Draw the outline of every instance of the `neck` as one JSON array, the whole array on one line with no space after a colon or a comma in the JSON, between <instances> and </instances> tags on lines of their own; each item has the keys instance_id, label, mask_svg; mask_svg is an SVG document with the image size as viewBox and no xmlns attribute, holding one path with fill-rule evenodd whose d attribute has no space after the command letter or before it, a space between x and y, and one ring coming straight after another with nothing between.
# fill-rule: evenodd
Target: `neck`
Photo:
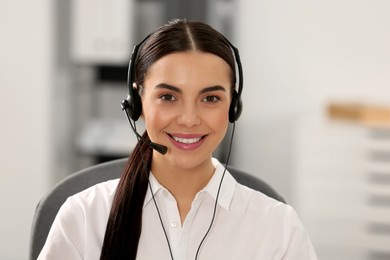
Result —
<instances>
[{"instance_id":1,"label":"neck","mask_svg":"<svg viewBox=\"0 0 390 260\"><path fill-rule=\"evenodd\" d=\"M195 167L187 168L182 168L172 164L154 158L152 162L152 169L153 174L160 184L170 191L170 192L176 199L182 223L184 223L185 218L191 207L193 201L196 195L201 189L205 187L211 178L215 170L213 165L211 159L200 164Z\"/></svg>"},{"instance_id":2,"label":"neck","mask_svg":"<svg viewBox=\"0 0 390 260\"><path fill-rule=\"evenodd\" d=\"M152 165L152 171L157 180L174 195L176 199L180 199L182 197L195 197L196 193L206 186L213 174L215 169L210 158L210 159L194 167L188 168L181 168L176 165L167 163L159 162L159 160L153 160Z\"/></svg>"}]
</instances>

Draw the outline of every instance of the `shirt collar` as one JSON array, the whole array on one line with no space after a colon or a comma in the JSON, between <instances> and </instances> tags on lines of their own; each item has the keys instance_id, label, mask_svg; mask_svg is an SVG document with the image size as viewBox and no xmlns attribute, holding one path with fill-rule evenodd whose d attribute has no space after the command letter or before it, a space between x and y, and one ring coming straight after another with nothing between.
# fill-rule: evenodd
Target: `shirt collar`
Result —
<instances>
[{"instance_id":1,"label":"shirt collar","mask_svg":"<svg viewBox=\"0 0 390 260\"><path fill-rule=\"evenodd\" d=\"M210 195L216 201L218 191L222 177L223 177L221 188L219 194L218 200L218 204L222 207L228 210L230 206L234 193L236 181L232 176L218 160L212 157L212 162L215 168L215 171L212 177L206 186L196 195L195 199L202 193L206 193ZM166 188L161 185L151 172L150 174L149 179L150 184L146 193L144 203L144 207L151 201L152 197L151 189L154 196L160 191L167 191Z\"/></svg>"},{"instance_id":2,"label":"shirt collar","mask_svg":"<svg viewBox=\"0 0 390 260\"><path fill-rule=\"evenodd\" d=\"M149 181L147 191L146 193L143 207L144 207L151 201L152 197L152 192L154 197L156 194L161 190L166 190L157 180L154 176L152 172L150 172L149 179Z\"/></svg>"},{"instance_id":3,"label":"shirt collar","mask_svg":"<svg viewBox=\"0 0 390 260\"><path fill-rule=\"evenodd\" d=\"M217 199L217 195L220 184L222 179L221 187L220 189L218 199L218 204L222 207L228 210L233 197L236 181L231 175L225 167L225 166L220 163L217 159L213 158L212 161L215 167L215 171L212 177L209 182L201 192L206 192L215 200ZM223 181L222 178L223 176Z\"/></svg>"}]
</instances>

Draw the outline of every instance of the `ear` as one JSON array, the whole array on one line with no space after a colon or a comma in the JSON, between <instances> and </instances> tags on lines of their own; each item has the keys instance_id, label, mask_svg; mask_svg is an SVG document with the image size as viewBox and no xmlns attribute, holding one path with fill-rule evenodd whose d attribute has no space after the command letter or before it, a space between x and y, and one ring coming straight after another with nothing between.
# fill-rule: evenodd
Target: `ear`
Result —
<instances>
[{"instance_id":1,"label":"ear","mask_svg":"<svg viewBox=\"0 0 390 260\"><path fill-rule=\"evenodd\" d=\"M128 109L128 113L133 120L136 121L137 121L142 111L142 105L141 98L138 92L137 84L133 82L132 86L133 87L129 89L129 95L127 100L129 105Z\"/></svg>"},{"instance_id":2,"label":"ear","mask_svg":"<svg viewBox=\"0 0 390 260\"><path fill-rule=\"evenodd\" d=\"M240 116L242 109L242 104L240 99L236 90L234 90L232 94L232 98L231 103L229 109L229 119L230 123L234 123Z\"/></svg>"}]
</instances>

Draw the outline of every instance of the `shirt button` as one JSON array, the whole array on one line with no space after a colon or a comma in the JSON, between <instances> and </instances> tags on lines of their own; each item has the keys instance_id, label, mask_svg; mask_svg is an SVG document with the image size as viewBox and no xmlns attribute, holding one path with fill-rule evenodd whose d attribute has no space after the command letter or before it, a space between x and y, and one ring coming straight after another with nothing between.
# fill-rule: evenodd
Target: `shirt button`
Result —
<instances>
[{"instance_id":1,"label":"shirt button","mask_svg":"<svg viewBox=\"0 0 390 260\"><path fill-rule=\"evenodd\" d=\"M178 227L178 222L177 221L173 221L172 223L171 221L171 227L176 228Z\"/></svg>"}]
</instances>

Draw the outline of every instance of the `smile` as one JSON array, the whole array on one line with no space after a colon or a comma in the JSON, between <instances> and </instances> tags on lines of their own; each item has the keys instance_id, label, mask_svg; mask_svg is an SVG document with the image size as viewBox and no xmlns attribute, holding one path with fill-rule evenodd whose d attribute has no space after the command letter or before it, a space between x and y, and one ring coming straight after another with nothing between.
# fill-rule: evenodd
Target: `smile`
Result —
<instances>
[{"instance_id":1,"label":"smile","mask_svg":"<svg viewBox=\"0 0 390 260\"><path fill-rule=\"evenodd\" d=\"M182 150L189 151L194 150L198 148L203 144L206 139L207 135L191 134L168 134L173 145L177 148Z\"/></svg>"},{"instance_id":2,"label":"smile","mask_svg":"<svg viewBox=\"0 0 390 260\"><path fill-rule=\"evenodd\" d=\"M185 144L192 144L198 142L202 139L202 137L194 138L181 138L173 136L172 137L173 139L178 142Z\"/></svg>"}]
</instances>

